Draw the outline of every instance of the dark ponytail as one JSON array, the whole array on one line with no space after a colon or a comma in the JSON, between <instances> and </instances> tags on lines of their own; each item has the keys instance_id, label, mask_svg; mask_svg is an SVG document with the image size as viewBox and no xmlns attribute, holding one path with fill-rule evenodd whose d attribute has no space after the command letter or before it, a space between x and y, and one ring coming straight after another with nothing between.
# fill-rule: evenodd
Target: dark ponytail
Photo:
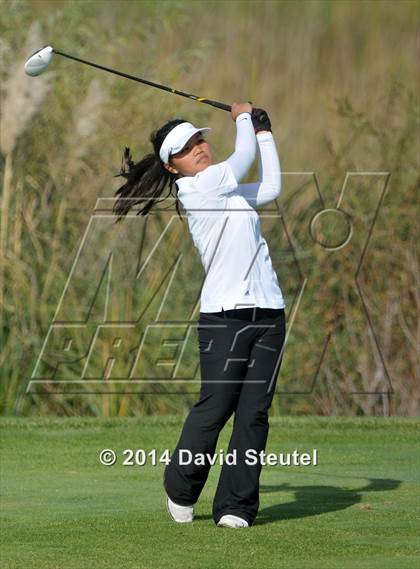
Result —
<instances>
[{"instance_id":1,"label":"dark ponytail","mask_svg":"<svg viewBox=\"0 0 420 569\"><path fill-rule=\"evenodd\" d=\"M134 164L129 147L125 147L120 173L113 177L125 177L127 182L114 193L119 196L113 207L113 212L118 216L115 223L121 220L129 211L132 207L139 203L144 203L136 215L146 215L157 201L163 201L171 195L176 198L176 210L182 222L177 195L173 196L172 190L173 186L177 192L175 181L179 175L170 172L165 168L159 154L162 143L169 132L180 123L188 122L184 119L178 118L167 122L164 126L153 132L150 137L154 152L146 155L138 162ZM169 185L169 191L166 197L161 200L158 199L167 185Z\"/></svg>"}]
</instances>

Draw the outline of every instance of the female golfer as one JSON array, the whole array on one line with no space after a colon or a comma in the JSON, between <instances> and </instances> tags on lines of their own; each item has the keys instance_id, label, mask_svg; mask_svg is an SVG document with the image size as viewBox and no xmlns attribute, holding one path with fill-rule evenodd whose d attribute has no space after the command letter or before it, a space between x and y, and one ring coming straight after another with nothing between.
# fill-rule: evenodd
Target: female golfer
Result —
<instances>
[{"instance_id":1,"label":"female golfer","mask_svg":"<svg viewBox=\"0 0 420 569\"><path fill-rule=\"evenodd\" d=\"M186 418L178 443L164 472L167 508L173 520L180 523L193 522L194 508L207 479L211 465L221 457L222 469L213 503L213 519L218 526L235 528L248 527L254 523L259 507L259 481L261 470L261 451L265 451L269 427L268 415L283 355L285 335L285 304L276 274L273 269L267 244L260 231L259 217L255 209L279 197L281 187L280 165L269 119L262 123L254 116L251 103L234 103L230 114L237 128L235 152L222 163L212 164L211 148L202 133L210 128L197 128L183 119L171 120L151 135L154 152L135 165L131 159L129 149L125 149L124 164L120 174L127 178L127 183L116 192L120 195L113 209L121 218L135 204L148 198L139 213L146 214L168 183L171 192L175 181L177 187L176 206L179 215L178 199L184 207L193 241L200 254L206 275L202 290L198 328L201 382L200 396ZM226 455L215 452L220 430L235 412L233 429ZM259 182L239 184L255 160L257 142L259 150Z\"/></svg>"}]
</instances>

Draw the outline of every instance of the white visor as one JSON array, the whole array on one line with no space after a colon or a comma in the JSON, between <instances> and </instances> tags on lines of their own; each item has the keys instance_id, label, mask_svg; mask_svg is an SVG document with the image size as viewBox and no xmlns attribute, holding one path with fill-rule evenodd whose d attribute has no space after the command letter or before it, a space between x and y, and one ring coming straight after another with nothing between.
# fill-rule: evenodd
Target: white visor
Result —
<instances>
[{"instance_id":1,"label":"white visor","mask_svg":"<svg viewBox=\"0 0 420 569\"><path fill-rule=\"evenodd\" d=\"M159 156L164 163L168 163L170 155L175 154L181 151L185 145L193 135L199 132L209 131L212 129L208 127L202 128L197 128L187 121L178 125L171 130L165 138L160 149Z\"/></svg>"}]
</instances>

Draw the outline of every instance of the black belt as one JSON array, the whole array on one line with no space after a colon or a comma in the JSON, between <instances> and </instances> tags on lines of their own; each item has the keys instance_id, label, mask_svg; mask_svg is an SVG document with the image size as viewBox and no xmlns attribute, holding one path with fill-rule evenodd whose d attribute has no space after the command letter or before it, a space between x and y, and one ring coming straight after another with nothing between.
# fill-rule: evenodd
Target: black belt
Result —
<instances>
[{"instance_id":1,"label":"black belt","mask_svg":"<svg viewBox=\"0 0 420 569\"><path fill-rule=\"evenodd\" d=\"M223 318L233 318L242 319L248 321L252 321L256 319L265 318L274 318L280 316L281 313L284 312L284 308L273 308L251 307L247 307L245 308L232 309L224 310L223 307L221 311L208 313L209 314Z\"/></svg>"}]
</instances>

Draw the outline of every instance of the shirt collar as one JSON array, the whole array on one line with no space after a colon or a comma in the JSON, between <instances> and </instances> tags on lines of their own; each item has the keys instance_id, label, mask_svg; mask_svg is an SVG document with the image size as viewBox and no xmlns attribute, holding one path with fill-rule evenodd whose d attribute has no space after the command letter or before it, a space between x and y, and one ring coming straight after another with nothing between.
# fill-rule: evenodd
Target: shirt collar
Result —
<instances>
[{"instance_id":1,"label":"shirt collar","mask_svg":"<svg viewBox=\"0 0 420 569\"><path fill-rule=\"evenodd\" d=\"M178 178L175 182L177 185L179 190L183 190L188 189L191 185L193 178L192 176L183 176L185 177Z\"/></svg>"}]
</instances>

